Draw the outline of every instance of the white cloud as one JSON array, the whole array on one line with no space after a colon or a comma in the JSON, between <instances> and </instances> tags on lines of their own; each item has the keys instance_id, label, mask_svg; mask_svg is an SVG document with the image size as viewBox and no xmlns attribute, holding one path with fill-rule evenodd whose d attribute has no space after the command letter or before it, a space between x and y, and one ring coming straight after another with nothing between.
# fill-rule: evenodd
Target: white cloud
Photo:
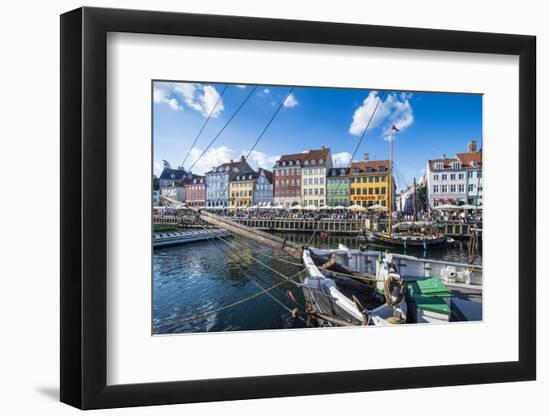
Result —
<instances>
[{"instance_id":1,"label":"white cloud","mask_svg":"<svg viewBox=\"0 0 550 417\"><path fill-rule=\"evenodd\" d=\"M210 148L198 161L192 170L195 173L201 175L215 167L232 160L236 161L244 155L247 155L248 151L238 152L225 146L221 146L217 148ZM272 170L272 168L279 156L272 156L259 151L253 150L248 158L248 162L253 169L262 168ZM189 166L194 163L201 154L203 150L198 148L193 148L188 159L190 162Z\"/></svg>"},{"instance_id":2,"label":"white cloud","mask_svg":"<svg viewBox=\"0 0 550 417\"><path fill-rule=\"evenodd\" d=\"M245 85L237 84L236 87L241 89L245 89L248 87Z\"/></svg>"},{"instance_id":3,"label":"white cloud","mask_svg":"<svg viewBox=\"0 0 550 417\"><path fill-rule=\"evenodd\" d=\"M185 83L176 83L178 84L173 84L174 90L184 101L187 106L199 112L204 116L207 117L212 113L211 117L216 118L221 114L224 109L223 101L220 96L215 87L209 85L203 86L201 84Z\"/></svg>"},{"instance_id":4,"label":"white cloud","mask_svg":"<svg viewBox=\"0 0 550 417\"><path fill-rule=\"evenodd\" d=\"M333 161L334 167L338 168L343 167L348 167L352 156L352 154L348 152L342 152L334 154L333 155Z\"/></svg>"},{"instance_id":5,"label":"white cloud","mask_svg":"<svg viewBox=\"0 0 550 417\"><path fill-rule=\"evenodd\" d=\"M154 163L154 174L158 176L157 177L162 173L163 168L163 164L160 162L155 160Z\"/></svg>"},{"instance_id":6,"label":"white cloud","mask_svg":"<svg viewBox=\"0 0 550 417\"><path fill-rule=\"evenodd\" d=\"M263 90L263 94L266 95L268 95L270 92L270 90L266 88Z\"/></svg>"},{"instance_id":7,"label":"white cloud","mask_svg":"<svg viewBox=\"0 0 550 417\"><path fill-rule=\"evenodd\" d=\"M280 157L279 155L275 156L271 156L259 151L254 150L250 154L248 158L248 162L253 169L263 168L272 171L273 167L275 163ZM245 151L244 150L243 154L245 155L249 152Z\"/></svg>"},{"instance_id":8,"label":"white cloud","mask_svg":"<svg viewBox=\"0 0 550 417\"><path fill-rule=\"evenodd\" d=\"M391 126L394 125L401 131L413 124L414 120L413 109L409 101L412 96L410 93L402 93L398 94L394 93L387 95L386 99L381 101L374 116L372 115L380 97L376 91L371 91L360 106L354 111L352 122L349 128L349 133L356 135L361 135L367 125L370 118L373 118L369 128L374 128L378 126L382 126L382 137L389 138Z\"/></svg>"},{"instance_id":9,"label":"white cloud","mask_svg":"<svg viewBox=\"0 0 550 417\"><path fill-rule=\"evenodd\" d=\"M190 83L172 83L156 82L154 89L154 99L155 103L163 103L168 105L174 110L183 110L182 104L186 105L190 108L197 111L206 117L212 112L212 118L217 118L223 112L224 108L223 100L214 86Z\"/></svg>"},{"instance_id":10,"label":"white cloud","mask_svg":"<svg viewBox=\"0 0 550 417\"><path fill-rule=\"evenodd\" d=\"M153 92L153 99L155 103L160 103L167 104L171 108L176 111L183 110L183 108L175 98L171 97L170 89L155 85Z\"/></svg>"},{"instance_id":11,"label":"white cloud","mask_svg":"<svg viewBox=\"0 0 550 417\"><path fill-rule=\"evenodd\" d=\"M291 108L296 107L299 103L296 99L293 93L291 93L285 100L283 104L284 107L287 108Z\"/></svg>"}]
</instances>

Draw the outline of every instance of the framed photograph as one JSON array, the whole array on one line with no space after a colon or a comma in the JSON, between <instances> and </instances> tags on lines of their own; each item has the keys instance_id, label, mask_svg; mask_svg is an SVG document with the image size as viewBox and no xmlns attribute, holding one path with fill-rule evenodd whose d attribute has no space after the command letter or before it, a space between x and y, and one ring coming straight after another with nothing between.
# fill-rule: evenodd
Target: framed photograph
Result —
<instances>
[{"instance_id":1,"label":"framed photograph","mask_svg":"<svg viewBox=\"0 0 550 417\"><path fill-rule=\"evenodd\" d=\"M85 409L534 380L536 376L536 264L535 36L95 8L81 8L61 15L61 401Z\"/></svg>"}]
</instances>

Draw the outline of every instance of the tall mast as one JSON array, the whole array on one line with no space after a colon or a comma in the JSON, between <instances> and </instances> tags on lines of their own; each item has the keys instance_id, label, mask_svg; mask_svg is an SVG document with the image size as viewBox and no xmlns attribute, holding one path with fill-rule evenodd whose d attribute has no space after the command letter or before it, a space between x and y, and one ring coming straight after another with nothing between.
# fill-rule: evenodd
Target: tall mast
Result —
<instances>
[{"instance_id":1,"label":"tall mast","mask_svg":"<svg viewBox=\"0 0 550 417\"><path fill-rule=\"evenodd\" d=\"M417 219L417 213L416 200L417 196L416 191L416 178L414 178L413 181L413 220L416 221Z\"/></svg>"},{"instance_id":2,"label":"tall mast","mask_svg":"<svg viewBox=\"0 0 550 417\"><path fill-rule=\"evenodd\" d=\"M392 212L393 206L392 208L393 194L393 150L394 130L393 125L391 129L390 146L390 156L389 179L389 191L388 218L389 236L392 236Z\"/></svg>"}]
</instances>

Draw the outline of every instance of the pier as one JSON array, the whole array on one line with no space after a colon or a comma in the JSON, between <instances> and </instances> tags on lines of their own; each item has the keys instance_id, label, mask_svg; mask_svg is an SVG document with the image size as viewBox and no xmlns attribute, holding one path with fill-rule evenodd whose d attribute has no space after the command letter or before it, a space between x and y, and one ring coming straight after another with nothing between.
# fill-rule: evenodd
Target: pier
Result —
<instances>
[{"instance_id":1,"label":"pier","mask_svg":"<svg viewBox=\"0 0 550 417\"><path fill-rule=\"evenodd\" d=\"M222 216L216 216L222 219L226 219L244 226L265 231L292 232L325 232L333 234L352 235L357 235L365 226L365 219L338 219L322 218L317 220L300 218L296 219L290 218L275 218L271 219L265 218ZM470 223L466 223L459 221L446 221L439 223L440 231L444 234L456 239L466 239L470 237L472 228L477 228L481 229L481 224ZM176 224L181 227L191 228L210 227L209 223L198 219L193 215L179 215L177 216L155 216L154 224ZM381 228L387 227L387 222L383 220L380 223Z\"/></svg>"}]
</instances>

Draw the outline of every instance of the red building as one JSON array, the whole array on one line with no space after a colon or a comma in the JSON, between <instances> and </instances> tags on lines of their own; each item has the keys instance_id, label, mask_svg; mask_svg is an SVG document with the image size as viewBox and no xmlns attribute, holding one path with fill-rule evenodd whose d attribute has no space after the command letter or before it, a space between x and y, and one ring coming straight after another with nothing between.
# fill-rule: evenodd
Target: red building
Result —
<instances>
[{"instance_id":1,"label":"red building","mask_svg":"<svg viewBox=\"0 0 550 417\"><path fill-rule=\"evenodd\" d=\"M284 155L278 160L273 168L274 184L274 200L275 204L279 204L286 207L290 207L296 204L301 204L301 174L303 161L307 154L308 153L300 153L294 154Z\"/></svg>"},{"instance_id":2,"label":"red building","mask_svg":"<svg viewBox=\"0 0 550 417\"><path fill-rule=\"evenodd\" d=\"M199 207L205 206L206 200L206 190L205 177L197 177L186 181L185 188L186 189L185 196L185 201L188 206Z\"/></svg>"}]
</instances>

